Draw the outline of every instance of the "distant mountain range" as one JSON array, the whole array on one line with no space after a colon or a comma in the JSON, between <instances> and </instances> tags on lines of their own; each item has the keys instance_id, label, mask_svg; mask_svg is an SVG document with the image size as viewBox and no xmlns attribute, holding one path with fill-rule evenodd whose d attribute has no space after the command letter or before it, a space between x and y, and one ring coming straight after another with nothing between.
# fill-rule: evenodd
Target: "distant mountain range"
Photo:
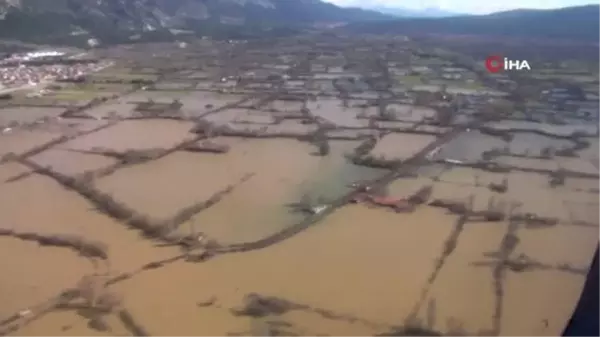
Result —
<instances>
[{"instance_id":1,"label":"distant mountain range","mask_svg":"<svg viewBox=\"0 0 600 337\"><path fill-rule=\"evenodd\" d=\"M438 8L433 7L420 10L411 9L398 7L374 6L365 5L360 8L371 10L398 17L431 18L436 18L449 17L463 15L463 14L456 13L442 10Z\"/></svg>"},{"instance_id":2,"label":"distant mountain range","mask_svg":"<svg viewBox=\"0 0 600 337\"><path fill-rule=\"evenodd\" d=\"M441 34L495 36L527 38L563 39L570 40L594 42L598 43L600 36L600 5L588 5L548 10L516 10L501 12L485 15L467 15L439 18L406 18L369 23L353 23L344 28L349 32L384 34L401 34L405 35L418 34Z\"/></svg>"},{"instance_id":3,"label":"distant mountain range","mask_svg":"<svg viewBox=\"0 0 600 337\"><path fill-rule=\"evenodd\" d=\"M204 35L237 38L278 36L296 33L317 23L349 23L345 28L347 32L412 34L417 33L444 33L451 34L554 38L594 41L599 40L599 5L564 8L556 10L518 10L478 16L457 15L434 9L419 11L375 7L370 9L344 8L319 0L0 0L0 39L17 39L30 42L53 43L66 43L78 39L82 41L94 38L106 43L129 42L132 37L159 37L163 39L173 38L174 31L183 31Z\"/></svg>"}]
</instances>

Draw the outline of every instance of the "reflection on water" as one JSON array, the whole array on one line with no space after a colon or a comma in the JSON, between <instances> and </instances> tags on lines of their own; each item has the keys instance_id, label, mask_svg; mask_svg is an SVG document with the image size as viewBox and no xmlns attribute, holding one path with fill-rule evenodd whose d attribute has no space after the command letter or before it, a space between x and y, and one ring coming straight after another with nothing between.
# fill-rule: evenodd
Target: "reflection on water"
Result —
<instances>
[{"instance_id":1,"label":"reflection on water","mask_svg":"<svg viewBox=\"0 0 600 337\"><path fill-rule=\"evenodd\" d=\"M568 140L551 138L546 136L532 133L515 133L509 146L512 154L539 155L543 149L549 147L556 149L570 148L574 145Z\"/></svg>"},{"instance_id":2,"label":"reflection on water","mask_svg":"<svg viewBox=\"0 0 600 337\"><path fill-rule=\"evenodd\" d=\"M405 160L414 156L416 153L435 140L435 136L415 134L390 134L385 136L380 140L379 140L376 146L370 154L374 156L382 156L389 159L394 159Z\"/></svg>"},{"instance_id":3,"label":"reflection on water","mask_svg":"<svg viewBox=\"0 0 600 337\"><path fill-rule=\"evenodd\" d=\"M358 181L369 180L381 175L387 171L379 169L375 169L362 166L358 166L348 162L344 157L345 154L350 154L361 142L349 141L330 141L331 155L323 157L319 160L317 173L302 184L300 188L302 195L306 194L314 200L321 200L326 201L338 198L344 194L349 192L351 188L351 184Z\"/></svg>"},{"instance_id":4,"label":"reflection on water","mask_svg":"<svg viewBox=\"0 0 600 337\"><path fill-rule=\"evenodd\" d=\"M473 130L462 134L443 146L440 151L436 156L439 158L452 159L471 162L480 160L483 153L484 152L494 148L502 149L507 145L501 138L485 135L476 130Z\"/></svg>"}]
</instances>

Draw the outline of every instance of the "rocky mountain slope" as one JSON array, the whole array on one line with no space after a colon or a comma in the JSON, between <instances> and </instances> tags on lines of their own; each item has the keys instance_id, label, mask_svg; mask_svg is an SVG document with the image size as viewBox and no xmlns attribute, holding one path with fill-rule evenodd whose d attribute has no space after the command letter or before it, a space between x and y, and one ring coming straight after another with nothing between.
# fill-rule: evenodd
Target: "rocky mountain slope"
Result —
<instances>
[{"instance_id":1,"label":"rocky mountain slope","mask_svg":"<svg viewBox=\"0 0 600 337\"><path fill-rule=\"evenodd\" d=\"M164 32L168 30L190 30L198 32L214 31L216 27L258 25L263 26L292 25L303 25L321 22L345 22L387 19L386 15L373 11L349 8L343 8L318 0L0 0L0 38L16 38L26 40L34 40L44 38L84 35L96 37L102 40L112 40L125 35L130 35L141 32Z\"/></svg>"}]
</instances>

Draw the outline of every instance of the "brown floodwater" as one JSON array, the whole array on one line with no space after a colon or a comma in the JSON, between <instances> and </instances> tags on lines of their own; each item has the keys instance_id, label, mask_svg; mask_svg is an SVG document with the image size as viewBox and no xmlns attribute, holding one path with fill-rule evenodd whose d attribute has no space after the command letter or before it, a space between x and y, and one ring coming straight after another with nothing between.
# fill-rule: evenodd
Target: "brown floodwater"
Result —
<instances>
[{"instance_id":1,"label":"brown floodwater","mask_svg":"<svg viewBox=\"0 0 600 337\"><path fill-rule=\"evenodd\" d=\"M347 205L293 237L266 248L245 253L218 256L203 263L174 262L155 270L145 271L111 287L111 291L123 297L123 303L140 325L155 335L265 335L272 320L288 326L288 331L305 335L374 335L406 323L407 318L447 334L472 333L490 334L560 335L577 301L598 239L598 193L588 191L598 180L567 178L565 186L550 187L547 176L523 172L493 173L467 168L433 165L419 171L419 177L398 179L389 186L389 195L404 198L426 185L433 185L433 198L466 200L473 195L475 210L485 210L490 200L520 203L519 211L557 218L560 224L550 227L517 226L512 233L517 239L514 251L501 251L501 242L511 228L505 223L468 222L461 227L456 225L457 216L437 208L422 205L414 213L402 214L361 204ZM136 210L157 218L168 218L184 207L203 201L248 173L255 174L218 203L183 225L180 230L186 233L191 225L222 243L236 243L256 240L300 221L305 215L291 214L287 204L306 196L313 201L326 202L348 191L349 183L382 175L385 171L353 166L342 157L359 145L359 141L331 141L329 156L314 156L315 146L293 140L220 137L213 141L232 147L226 154L176 152L152 162L121 169L97 181L96 186ZM143 265L177 255L180 251L172 247L161 247L103 214L75 192L68 191L49 178L36 174L15 182L4 182L29 170L17 163L0 164L0 227L46 234L71 234L107 243L113 274L137 270ZM0 299L0 319L50 298L92 271L92 264L67 249L45 247L8 237L0 237ZM189 122L149 121L126 121L34 156L32 160L63 173L73 174L108 164L105 157L69 152L67 148L86 149L105 147L119 150L169 147L191 137ZM113 314L105 320L112 330L102 333L91 328L80 310L55 310L16 332L20 335L120 335L130 334ZM249 293L275 296L301 305L295 310L261 319L234 316L230 309L240 306ZM375 150L393 158L406 158L433 140L433 136L393 135L384 136ZM45 143L42 130L0 136L0 146L26 148ZM514 260L524 256L538 264L522 271L509 269L502 259ZM508 191L503 194L493 193L487 186L508 179ZM536 165L584 165L558 161L538 161ZM530 159L502 157L522 162Z\"/></svg>"},{"instance_id":2,"label":"brown floodwater","mask_svg":"<svg viewBox=\"0 0 600 337\"><path fill-rule=\"evenodd\" d=\"M0 186L8 180L12 178L18 177L31 171L26 167L18 163L11 162L0 165Z\"/></svg>"},{"instance_id":3,"label":"brown floodwater","mask_svg":"<svg viewBox=\"0 0 600 337\"><path fill-rule=\"evenodd\" d=\"M7 126L13 122L20 123L31 123L44 117L49 116L55 117L60 115L65 109L59 108L35 107L13 107L9 108L0 108L0 126Z\"/></svg>"},{"instance_id":4,"label":"brown floodwater","mask_svg":"<svg viewBox=\"0 0 600 337\"><path fill-rule=\"evenodd\" d=\"M11 228L20 232L30 231L45 234L72 234L107 243L109 247L109 254L114 251L115 256L120 256L113 263L113 267L117 270L124 270L135 267L160 251L150 250L152 244L142 239L134 232L126 229L120 224L100 213L90 204L74 192L64 190L61 186L45 176L35 175L15 183L5 183L0 186L0 218L1 228ZM134 254L129 249L136 250Z\"/></svg>"},{"instance_id":5,"label":"brown floodwater","mask_svg":"<svg viewBox=\"0 0 600 337\"><path fill-rule=\"evenodd\" d=\"M521 211L533 213L542 216L568 220L568 211L564 206L563 194L557 192L550 187L548 177L531 173L517 172L511 172L508 181L508 193L511 199L522 204Z\"/></svg>"},{"instance_id":6,"label":"brown floodwater","mask_svg":"<svg viewBox=\"0 0 600 337\"><path fill-rule=\"evenodd\" d=\"M281 227L280 215L288 215L283 205L290 200L294 188L317 171L320 158L310 155L314 150L309 145L293 140L244 140L240 138L216 138L215 143L231 145L231 149L228 153L219 155L211 154L178 152L147 164L123 169L98 181L99 188L110 193L127 205L156 217L170 217L182 208L206 200L216 193L237 182L247 174L255 174L250 180L240 186L224 200L210 209L203 212L193 221L197 227L210 234L212 228L244 237L251 233L260 236L265 233L254 226L248 225L245 220L253 219L248 213L261 215L257 220L260 225L263 220L270 229ZM244 227L248 233L244 233Z\"/></svg>"},{"instance_id":7,"label":"brown floodwater","mask_svg":"<svg viewBox=\"0 0 600 337\"><path fill-rule=\"evenodd\" d=\"M369 153L372 155L377 157L382 156L388 159L397 159L404 160L413 156L424 147L437 139L433 136L416 134L401 134L393 133L386 135L380 139L374 149Z\"/></svg>"},{"instance_id":8,"label":"brown floodwater","mask_svg":"<svg viewBox=\"0 0 600 337\"><path fill-rule=\"evenodd\" d=\"M564 188L566 189L573 190L577 190L581 189L586 190L591 190L595 188L596 188L595 183L597 183L597 179L587 178L582 178L570 177L567 179L565 179L565 184Z\"/></svg>"},{"instance_id":9,"label":"brown floodwater","mask_svg":"<svg viewBox=\"0 0 600 337\"><path fill-rule=\"evenodd\" d=\"M30 159L34 162L43 167L51 167L53 170L66 175L74 175L81 174L87 171L92 171L108 167L116 163L116 160L108 157L93 154L79 153L61 149L49 149L34 156Z\"/></svg>"},{"instance_id":10,"label":"brown floodwater","mask_svg":"<svg viewBox=\"0 0 600 337\"><path fill-rule=\"evenodd\" d=\"M536 213L541 216L559 217L562 225L545 228L519 228L516 233L518 240L517 248L507 257L515 259L522 254L550 268L520 273L507 271L502 285L505 291L502 301L504 308L499 328L502 334L518 334L524 331L534 335L553 335L561 332L577 302L591 258L597 246L598 214L597 194L579 192L551 191L544 178L533 174L511 173L509 177L509 189L507 195L495 196L496 201L521 201L520 211ZM498 250L508 227L505 223L485 223L471 222L466 224L457 241L458 245L437 276L435 283L419 303L420 320L441 331L457 333L463 330L488 334L494 326L495 307L497 300L494 295L493 260L487 254ZM462 168L449 170L439 176L441 181L434 184L433 198L461 200L465 202L471 194L475 196L474 210L487 209L487 202L493 194L485 187L488 181L499 182L504 174L490 173L477 176L482 187L475 187L474 170ZM597 225L589 227L571 226L572 220L562 205L568 199L580 206L584 205L595 210L587 212L589 218L581 219ZM399 180L390 186L391 195L400 196L398 190L413 190L433 182L427 178ZM558 269L563 264L580 271L575 273ZM556 299L561 299L561 305L556 305ZM577 248L571 245L576 242Z\"/></svg>"},{"instance_id":11,"label":"brown floodwater","mask_svg":"<svg viewBox=\"0 0 600 337\"><path fill-rule=\"evenodd\" d=\"M599 221L598 214L600 213L599 206L599 195L597 191L597 185L598 181L595 179L567 178L564 186L558 187L556 192L560 197L571 221L582 221L599 226Z\"/></svg>"},{"instance_id":12,"label":"brown floodwater","mask_svg":"<svg viewBox=\"0 0 600 337\"><path fill-rule=\"evenodd\" d=\"M116 125L88 135L78 138L67 143L61 147L82 150L91 150L96 147L110 149L118 151L151 149L158 148L170 148L179 143L185 140L192 139L194 135L189 132L194 124L191 122L186 122L170 120L128 120L120 122Z\"/></svg>"},{"instance_id":13,"label":"brown floodwater","mask_svg":"<svg viewBox=\"0 0 600 337\"><path fill-rule=\"evenodd\" d=\"M86 261L78 257L67 249L40 247L35 243L16 240L12 238L0 237L0 253L3 257L0 261L0 269L3 276L0 280L0 298L2 298L2 305L0 305L0 317L5 318L10 316L16 312L56 295L65 288L73 286L79 279L81 275L92 271L91 265ZM69 268L60 268L61 265Z\"/></svg>"},{"instance_id":14,"label":"brown floodwater","mask_svg":"<svg viewBox=\"0 0 600 337\"><path fill-rule=\"evenodd\" d=\"M180 209L208 199L214 194L241 179L245 173L251 172L245 167L228 162L225 156L182 152L178 152L144 165L138 165L122 169L98 181L97 185L100 189L113 195L116 199L137 210L159 218L166 218L174 215Z\"/></svg>"},{"instance_id":15,"label":"brown floodwater","mask_svg":"<svg viewBox=\"0 0 600 337\"><path fill-rule=\"evenodd\" d=\"M6 133L0 134L0 157L1 157L8 153L21 154L56 139L60 138L62 134L55 132L51 132L40 130L32 130L17 129Z\"/></svg>"},{"instance_id":16,"label":"brown floodwater","mask_svg":"<svg viewBox=\"0 0 600 337\"><path fill-rule=\"evenodd\" d=\"M359 206L350 206L333 215L323 223L288 241L264 250L219 258L200 265L176 263L160 271L141 274L117 286L118 291L125 294L126 306L152 334L212 334L221 335L232 332L249 331L254 323L248 318L235 318L227 310L239 305L244 295L252 292L279 297L316 308L331 310L349 317L356 316L365 321L347 322L324 318L318 315L300 312L285 314L281 319L306 328L309 334L340 334L345 335L370 334L387 330L392 324L401 323L418 299L445 238L452 227L437 210L427 210L420 214L400 215ZM46 324L39 320L23 331L29 334L40 332ZM196 304L212 297L216 299L217 307L199 308ZM72 318L49 314L47 320L68 322ZM383 234L373 237L369 233ZM423 252L415 255L416 250ZM81 330L69 333L85 332Z\"/></svg>"},{"instance_id":17,"label":"brown floodwater","mask_svg":"<svg viewBox=\"0 0 600 337\"><path fill-rule=\"evenodd\" d=\"M446 259L435 280L419 303L418 316L419 320L439 331L443 331L452 334L458 334L465 331L487 335L493 324L493 319L495 304L493 276L491 267L475 267L471 264L485 259L483 254L494 250L499 246L506 228L505 224L491 225L475 222L466 225L459 237L457 246L450 257ZM524 326L522 331L530 331L530 326ZM519 307L511 307L510 310L514 310ZM448 226L452 226L449 221Z\"/></svg>"},{"instance_id":18,"label":"brown floodwater","mask_svg":"<svg viewBox=\"0 0 600 337\"><path fill-rule=\"evenodd\" d=\"M113 116L126 117L130 117L134 115L135 105L122 100L114 101L107 104L103 104L90 109L86 110L85 114L98 119L107 118Z\"/></svg>"},{"instance_id":19,"label":"brown floodwater","mask_svg":"<svg viewBox=\"0 0 600 337\"><path fill-rule=\"evenodd\" d=\"M245 171L239 171L238 176L227 176L227 181L234 182L240 174L247 173L254 174L250 180L236 188L233 192L219 203L195 216L190 222L182 227L182 231L188 231L191 225L213 238L225 243L242 242L257 240L302 220L304 215L292 213L288 205L299 201L305 195L318 205L318 200L331 200L348 191L347 185L358 179L372 178L381 171L361 168L347 163L343 157L343 153L350 152L358 142L332 142L330 155L323 157L311 155L316 150L306 144L291 140L282 140L275 142L267 140L238 140L228 154L224 156L221 162L215 164L212 174L206 174L204 179L214 180L225 173L223 167L230 167L239 169L243 167Z\"/></svg>"},{"instance_id":20,"label":"brown floodwater","mask_svg":"<svg viewBox=\"0 0 600 337\"><path fill-rule=\"evenodd\" d=\"M0 183L0 228L12 229L18 232L32 232L49 235L60 234L75 235L106 243L111 261L111 270L116 273L133 270L149 260L155 260L172 249L156 249L148 242L140 238L138 234L127 230L120 224L95 211L93 207L74 192L66 191L60 186L48 178L34 174L28 178L12 183ZM15 312L40 303L68 287L72 287L83 274L93 272L92 264L66 248L41 247L34 243L0 236L0 254L5 257L0 260L0 266L3 276L0 280L0 296L2 300L0 307L0 314L3 318ZM44 334L53 334L50 329ZM59 329L53 333L60 333ZM8 258L14 256L19 258Z\"/></svg>"},{"instance_id":21,"label":"brown floodwater","mask_svg":"<svg viewBox=\"0 0 600 337\"><path fill-rule=\"evenodd\" d=\"M585 276L577 275L572 275L554 271L534 271L536 272L510 273L506 276L504 303L506 308L501 331L507 335L516 335L527 330L529 334L541 336L548 335L560 335L567 323L577 303L585 280ZM513 310L508 308L518 308Z\"/></svg>"}]
</instances>

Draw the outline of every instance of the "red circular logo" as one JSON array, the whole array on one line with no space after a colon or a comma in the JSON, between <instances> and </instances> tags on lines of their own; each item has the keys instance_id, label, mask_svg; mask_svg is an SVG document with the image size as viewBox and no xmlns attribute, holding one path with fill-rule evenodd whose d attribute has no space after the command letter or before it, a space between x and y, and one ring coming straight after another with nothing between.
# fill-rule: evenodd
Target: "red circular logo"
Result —
<instances>
[{"instance_id":1,"label":"red circular logo","mask_svg":"<svg viewBox=\"0 0 600 337\"><path fill-rule=\"evenodd\" d=\"M497 73L501 70L502 70L504 66L502 57L497 55L494 55L487 57L485 61L485 66L489 72L493 73Z\"/></svg>"}]
</instances>

